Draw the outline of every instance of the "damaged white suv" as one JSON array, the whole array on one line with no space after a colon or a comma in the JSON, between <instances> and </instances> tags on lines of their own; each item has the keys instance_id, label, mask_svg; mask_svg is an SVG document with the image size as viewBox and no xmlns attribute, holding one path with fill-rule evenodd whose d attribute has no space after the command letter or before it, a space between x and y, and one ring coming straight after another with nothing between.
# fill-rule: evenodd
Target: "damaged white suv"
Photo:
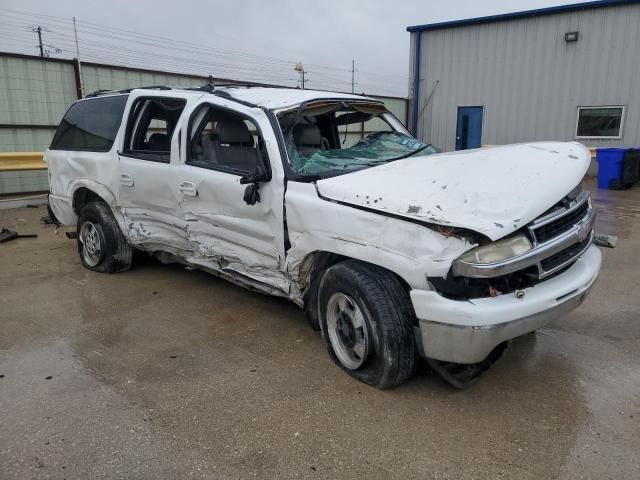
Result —
<instances>
[{"instance_id":1,"label":"damaged white suv","mask_svg":"<svg viewBox=\"0 0 640 480\"><path fill-rule=\"evenodd\" d=\"M131 268L133 248L146 251L166 262L180 262L215 274L248 288L288 298L304 308L312 327L319 328L332 360L351 376L381 389L396 386L411 377L419 354L447 381L458 388L471 382L501 354L508 340L535 330L578 306L593 285L601 264L601 252L592 244L594 211L588 194L579 187L590 160L589 151L578 143L533 143L444 154L412 137L381 102L361 96L293 89L209 85L192 89L154 87L115 92L99 92L72 105L64 117L45 156L49 168L51 209L62 224L77 224L78 251L84 267L99 272L119 272Z\"/></svg>"}]
</instances>

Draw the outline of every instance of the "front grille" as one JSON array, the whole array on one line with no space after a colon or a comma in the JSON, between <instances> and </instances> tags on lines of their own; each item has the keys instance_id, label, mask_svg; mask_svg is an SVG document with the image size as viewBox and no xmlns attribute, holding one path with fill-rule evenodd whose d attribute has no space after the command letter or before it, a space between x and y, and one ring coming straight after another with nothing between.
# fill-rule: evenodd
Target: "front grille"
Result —
<instances>
[{"instance_id":1,"label":"front grille","mask_svg":"<svg viewBox=\"0 0 640 480\"><path fill-rule=\"evenodd\" d=\"M588 238L581 242L577 243L562 251L541 261L542 269L546 272L550 272L554 269L569 262L581 254L591 243L591 235Z\"/></svg>"},{"instance_id":2,"label":"front grille","mask_svg":"<svg viewBox=\"0 0 640 480\"><path fill-rule=\"evenodd\" d=\"M539 243L543 243L552 239L570 230L586 216L590 205L585 201L584 203L574 210L570 211L557 219L533 229L533 233L537 242Z\"/></svg>"},{"instance_id":3,"label":"front grille","mask_svg":"<svg viewBox=\"0 0 640 480\"><path fill-rule=\"evenodd\" d=\"M499 262L485 264L470 262L459 259L453 265L449 276L441 281L429 278L435 289L443 295L458 299L493 296L531 287L566 270L588 249L593 239L593 225L595 216L588 193L576 189L542 215L522 229L518 234L527 233L533 244L531 249L521 255Z\"/></svg>"}]
</instances>

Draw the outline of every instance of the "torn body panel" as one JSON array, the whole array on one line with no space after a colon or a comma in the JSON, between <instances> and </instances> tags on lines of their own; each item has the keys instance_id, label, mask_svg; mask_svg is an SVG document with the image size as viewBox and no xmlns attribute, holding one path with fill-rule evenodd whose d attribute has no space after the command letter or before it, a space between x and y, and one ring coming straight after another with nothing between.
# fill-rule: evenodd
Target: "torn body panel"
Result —
<instances>
[{"instance_id":1,"label":"torn body panel","mask_svg":"<svg viewBox=\"0 0 640 480\"><path fill-rule=\"evenodd\" d=\"M455 237L446 237L424 226L326 201L319 197L313 184L297 182L289 182L287 192L287 222L291 246L287 258L287 271L292 280L292 288L302 288L305 282L303 265L308 255L314 252L327 252L368 262L385 268L397 274L413 288L430 289L424 272L432 272L436 275L446 276L452 261L474 245Z\"/></svg>"}]
</instances>

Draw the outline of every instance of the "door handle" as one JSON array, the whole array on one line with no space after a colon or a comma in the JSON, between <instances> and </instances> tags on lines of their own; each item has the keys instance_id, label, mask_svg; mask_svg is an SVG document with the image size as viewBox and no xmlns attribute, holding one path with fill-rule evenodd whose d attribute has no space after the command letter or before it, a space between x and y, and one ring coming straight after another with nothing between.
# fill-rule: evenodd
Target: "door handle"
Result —
<instances>
[{"instance_id":1,"label":"door handle","mask_svg":"<svg viewBox=\"0 0 640 480\"><path fill-rule=\"evenodd\" d=\"M133 187L134 186L134 182L132 176L126 173L120 173L119 178L119 180L121 184L129 187Z\"/></svg>"},{"instance_id":2,"label":"door handle","mask_svg":"<svg viewBox=\"0 0 640 480\"><path fill-rule=\"evenodd\" d=\"M187 181L183 181L179 186L179 190L185 195L195 197L197 194L197 189L194 183Z\"/></svg>"}]
</instances>

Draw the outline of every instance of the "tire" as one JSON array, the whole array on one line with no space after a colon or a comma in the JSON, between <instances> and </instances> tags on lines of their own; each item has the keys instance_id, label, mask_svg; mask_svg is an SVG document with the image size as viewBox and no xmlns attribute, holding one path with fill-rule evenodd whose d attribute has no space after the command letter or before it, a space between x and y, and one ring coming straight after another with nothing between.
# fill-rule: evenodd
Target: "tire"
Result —
<instances>
[{"instance_id":1,"label":"tire","mask_svg":"<svg viewBox=\"0 0 640 480\"><path fill-rule=\"evenodd\" d=\"M390 272L376 266L349 260L333 266L326 271L320 283L318 298L318 309L323 340L331 358L339 367L354 378L380 389L387 389L401 384L411 377L415 369L417 353L413 331L415 315L408 295L398 279Z\"/></svg>"},{"instance_id":2,"label":"tire","mask_svg":"<svg viewBox=\"0 0 640 480\"><path fill-rule=\"evenodd\" d=\"M78 218L77 227L77 246L81 262L86 269L103 273L112 273L125 271L131 269L133 249L127 242L118 225L109 207L104 202L92 202L83 207Z\"/></svg>"}]
</instances>

